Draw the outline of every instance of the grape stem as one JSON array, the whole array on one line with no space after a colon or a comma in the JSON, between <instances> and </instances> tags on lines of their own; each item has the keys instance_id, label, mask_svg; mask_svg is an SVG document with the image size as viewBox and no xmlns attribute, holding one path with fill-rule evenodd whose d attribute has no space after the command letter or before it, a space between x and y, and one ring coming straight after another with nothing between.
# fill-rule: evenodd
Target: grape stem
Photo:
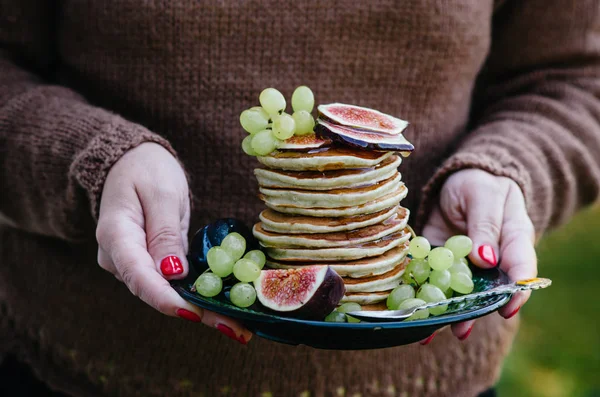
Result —
<instances>
[{"instance_id":1,"label":"grape stem","mask_svg":"<svg viewBox=\"0 0 600 397\"><path fill-rule=\"evenodd\" d=\"M417 289L420 288L420 285L414 276L412 272L411 271L409 275L415 283L417 287Z\"/></svg>"}]
</instances>

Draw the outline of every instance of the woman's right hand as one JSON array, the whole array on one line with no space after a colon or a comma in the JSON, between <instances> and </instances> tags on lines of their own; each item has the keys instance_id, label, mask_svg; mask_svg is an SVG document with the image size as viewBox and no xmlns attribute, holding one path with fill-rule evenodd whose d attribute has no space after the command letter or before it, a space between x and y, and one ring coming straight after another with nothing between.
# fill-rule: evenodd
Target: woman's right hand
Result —
<instances>
[{"instance_id":1,"label":"woman's right hand","mask_svg":"<svg viewBox=\"0 0 600 397\"><path fill-rule=\"evenodd\" d=\"M190 208L187 180L183 170L175 158L163 147L154 143L143 143L122 156L110 170L103 188L96 236L99 245L98 264L125 284L133 294L163 314L180 317L195 322L200 322L217 329L231 338L245 344L250 340L252 334L237 322L231 319L192 305L179 296L167 280L184 278L189 270L186 258Z\"/></svg>"}]
</instances>

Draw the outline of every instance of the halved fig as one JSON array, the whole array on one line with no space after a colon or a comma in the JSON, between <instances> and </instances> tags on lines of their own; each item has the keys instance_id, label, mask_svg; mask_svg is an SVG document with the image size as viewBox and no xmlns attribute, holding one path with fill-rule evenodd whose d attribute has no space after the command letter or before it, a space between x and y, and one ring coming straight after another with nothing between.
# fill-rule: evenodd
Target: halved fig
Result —
<instances>
[{"instance_id":1,"label":"halved fig","mask_svg":"<svg viewBox=\"0 0 600 397\"><path fill-rule=\"evenodd\" d=\"M387 135L373 132L363 131L341 126L319 119L315 127L317 135L325 138L329 138L335 142L354 147L371 150L398 151L404 153L413 151L414 147L410 142L406 140L402 134L392 135Z\"/></svg>"},{"instance_id":2,"label":"halved fig","mask_svg":"<svg viewBox=\"0 0 600 397\"><path fill-rule=\"evenodd\" d=\"M332 144L332 141L327 138L317 137L315 133L301 136L293 136L290 138L283 141L278 147L279 149L292 150L301 150L312 149L321 147Z\"/></svg>"},{"instance_id":3,"label":"halved fig","mask_svg":"<svg viewBox=\"0 0 600 397\"><path fill-rule=\"evenodd\" d=\"M318 105L319 117L341 126L370 131L390 135L398 135L408 126L408 122L372 109L351 105L337 103Z\"/></svg>"},{"instance_id":4,"label":"halved fig","mask_svg":"<svg viewBox=\"0 0 600 397\"><path fill-rule=\"evenodd\" d=\"M258 299L262 305L274 311L281 312L294 317L306 319L321 320L335 308L345 294L345 287L342 278L328 266L308 266L300 269L287 269L263 270L258 278L254 283Z\"/></svg>"}]
</instances>

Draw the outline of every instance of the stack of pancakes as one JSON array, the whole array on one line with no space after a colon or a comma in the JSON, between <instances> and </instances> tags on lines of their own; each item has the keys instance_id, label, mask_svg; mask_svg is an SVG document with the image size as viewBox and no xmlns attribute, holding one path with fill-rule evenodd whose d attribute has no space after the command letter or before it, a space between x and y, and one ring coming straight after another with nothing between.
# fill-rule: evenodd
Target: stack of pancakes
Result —
<instances>
[{"instance_id":1,"label":"stack of pancakes","mask_svg":"<svg viewBox=\"0 0 600 397\"><path fill-rule=\"evenodd\" d=\"M258 160L268 168L256 169L255 174L260 186L260 196L269 208L260 214L260 222L254 226L253 233L265 248L267 255L267 266L271 268L296 268L309 265L330 265L344 280L347 292L341 302L356 302L362 305L371 305L385 300L390 293L399 283L405 268L410 232L407 226L409 211L398 204L407 195L407 189L401 181L401 176L397 169L401 162L401 157L391 152L378 152L336 147L328 147L305 151L277 151Z\"/></svg>"}]
</instances>

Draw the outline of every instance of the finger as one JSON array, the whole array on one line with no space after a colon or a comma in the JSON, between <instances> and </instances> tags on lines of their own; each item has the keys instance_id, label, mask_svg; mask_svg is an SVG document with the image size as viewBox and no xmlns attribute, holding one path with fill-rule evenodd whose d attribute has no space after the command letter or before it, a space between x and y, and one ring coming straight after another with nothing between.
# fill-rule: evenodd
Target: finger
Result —
<instances>
[{"instance_id":1,"label":"finger","mask_svg":"<svg viewBox=\"0 0 600 397\"><path fill-rule=\"evenodd\" d=\"M442 215L439 206L436 206L433 210L429 218L427 223L423 229L423 236L427 238L429 242L433 245L443 246L443 245L448 238L454 234L452 229Z\"/></svg>"},{"instance_id":2,"label":"finger","mask_svg":"<svg viewBox=\"0 0 600 397\"><path fill-rule=\"evenodd\" d=\"M100 267L109 272L113 274L117 274L117 272L113 262L110 256L105 250L100 247L99 246L98 251L97 260Z\"/></svg>"},{"instance_id":3,"label":"finger","mask_svg":"<svg viewBox=\"0 0 600 397\"><path fill-rule=\"evenodd\" d=\"M475 321L474 320L470 320L470 321L461 322L461 323L454 324L451 326L452 332L459 340L463 341L467 339L471 332L474 326Z\"/></svg>"},{"instance_id":4,"label":"finger","mask_svg":"<svg viewBox=\"0 0 600 397\"><path fill-rule=\"evenodd\" d=\"M164 314L171 316L176 316L194 322L201 322L224 333L228 336L245 344L250 340L252 334L236 321L192 305L183 299L170 285L168 281L157 272L152 258L143 247L137 244L120 243L114 247L112 258L114 263L124 282L132 293L149 305Z\"/></svg>"},{"instance_id":5,"label":"finger","mask_svg":"<svg viewBox=\"0 0 600 397\"><path fill-rule=\"evenodd\" d=\"M156 268L166 279L176 279L186 277L188 269L183 234L182 224L186 211L182 208L185 204L181 202L179 193L175 191L157 189L148 197L140 196L144 212L147 246L148 251L152 257Z\"/></svg>"},{"instance_id":6,"label":"finger","mask_svg":"<svg viewBox=\"0 0 600 397\"><path fill-rule=\"evenodd\" d=\"M503 229L503 234L501 242L501 252L502 258L501 267L508 275L511 280L515 281L532 278L537 276L537 258L534 246L535 234L533 225L527 213L524 198L517 185L511 187L506 203L504 224ZM502 316L509 318L515 315L523 304L527 301L532 291L530 291L516 293L509 303L499 311Z\"/></svg>"},{"instance_id":7,"label":"finger","mask_svg":"<svg viewBox=\"0 0 600 397\"><path fill-rule=\"evenodd\" d=\"M485 189L479 189L471 192L465 199L466 207L467 233L473 242L473 249L469 257L474 264L483 268L490 268L497 265L499 248L500 237L502 226L506 196L506 192L490 192Z\"/></svg>"}]
</instances>

